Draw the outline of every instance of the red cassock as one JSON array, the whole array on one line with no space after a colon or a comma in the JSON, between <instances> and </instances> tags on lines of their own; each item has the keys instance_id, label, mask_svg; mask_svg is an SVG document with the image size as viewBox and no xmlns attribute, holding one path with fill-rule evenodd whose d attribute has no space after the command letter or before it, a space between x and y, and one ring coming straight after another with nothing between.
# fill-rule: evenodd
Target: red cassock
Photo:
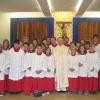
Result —
<instances>
[{"instance_id":1,"label":"red cassock","mask_svg":"<svg viewBox=\"0 0 100 100\"><path fill-rule=\"evenodd\" d=\"M46 92L48 90L46 89L47 85L46 78L42 78L38 77L39 78L33 78L33 91L37 90Z\"/></svg>"},{"instance_id":2,"label":"red cassock","mask_svg":"<svg viewBox=\"0 0 100 100\"><path fill-rule=\"evenodd\" d=\"M5 90L4 82L6 82L4 80L0 80L0 92L4 92Z\"/></svg>"},{"instance_id":3,"label":"red cassock","mask_svg":"<svg viewBox=\"0 0 100 100\"><path fill-rule=\"evenodd\" d=\"M89 90L88 83L89 79L88 81L88 77L79 77L78 80L78 90L81 91L88 91Z\"/></svg>"},{"instance_id":4,"label":"red cassock","mask_svg":"<svg viewBox=\"0 0 100 100\"><path fill-rule=\"evenodd\" d=\"M21 87L23 87L23 91L25 95L28 95L32 93L33 89L33 78L31 77L25 77L23 82L23 86Z\"/></svg>"},{"instance_id":5,"label":"red cassock","mask_svg":"<svg viewBox=\"0 0 100 100\"><path fill-rule=\"evenodd\" d=\"M69 88L68 89L72 92L77 92L78 90L78 78L68 78L69 84Z\"/></svg>"},{"instance_id":6,"label":"red cassock","mask_svg":"<svg viewBox=\"0 0 100 100\"><path fill-rule=\"evenodd\" d=\"M8 84L9 85L8 90L10 92L18 92L22 91L22 82L23 80L22 79L17 81L14 81L9 79Z\"/></svg>"},{"instance_id":7,"label":"red cassock","mask_svg":"<svg viewBox=\"0 0 100 100\"><path fill-rule=\"evenodd\" d=\"M23 90L24 94L28 95L32 93L32 92L36 90L40 90L44 92L51 91L55 90L54 89L54 78L35 78L29 77L25 77L23 85Z\"/></svg>"},{"instance_id":8,"label":"red cassock","mask_svg":"<svg viewBox=\"0 0 100 100\"><path fill-rule=\"evenodd\" d=\"M98 90L98 78L92 77L90 77L88 78L89 82L88 90L92 92L94 92Z\"/></svg>"},{"instance_id":9,"label":"red cassock","mask_svg":"<svg viewBox=\"0 0 100 100\"><path fill-rule=\"evenodd\" d=\"M55 90L55 80L52 76L51 78L47 77L45 78L46 80L46 91L50 92Z\"/></svg>"},{"instance_id":10,"label":"red cassock","mask_svg":"<svg viewBox=\"0 0 100 100\"><path fill-rule=\"evenodd\" d=\"M5 78L5 83L4 81L5 87L5 91L7 92L9 87L8 82L10 81L8 79L9 77L6 73Z\"/></svg>"}]
</instances>

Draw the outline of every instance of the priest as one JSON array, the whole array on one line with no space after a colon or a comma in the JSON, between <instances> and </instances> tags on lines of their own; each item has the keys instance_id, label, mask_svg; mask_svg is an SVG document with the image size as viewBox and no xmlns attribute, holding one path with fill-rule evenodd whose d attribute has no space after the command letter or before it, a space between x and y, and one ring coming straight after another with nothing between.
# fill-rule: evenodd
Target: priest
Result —
<instances>
[{"instance_id":1,"label":"priest","mask_svg":"<svg viewBox=\"0 0 100 100\"><path fill-rule=\"evenodd\" d=\"M66 89L68 86L67 69L67 68L66 64L67 66L66 62L68 61L66 61L68 54L68 46L67 48L64 44L63 38L61 37L60 36L57 40L58 43L54 50L53 55L54 53L55 65L56 69L55 80L56 90L58 91L62 91L60 92L65 91L66 91Z\"/></svg>"}]
</instances>

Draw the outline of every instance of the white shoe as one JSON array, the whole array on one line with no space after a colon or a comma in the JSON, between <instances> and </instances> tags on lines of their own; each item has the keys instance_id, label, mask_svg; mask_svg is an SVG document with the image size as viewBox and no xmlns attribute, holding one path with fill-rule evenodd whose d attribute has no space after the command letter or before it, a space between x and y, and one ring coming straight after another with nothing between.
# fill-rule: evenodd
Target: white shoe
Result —
<instances>
[{"instance_id":1,"label":"white shoe","mask_svg":"<svg viewBox=\"0 0 100 100\"><path fill-rule=\"evenodd\" d=\"M49 92L46 92L41 95L44 96L50 94Z\"/></svg>"},{"instance_id":2,"label":"white shoe","mask_svg":"<svg viewBox=\"0 0 100 100\"><path fill-rule=\"evenodd\" d=\"M5 95L1 94L0 93L0 97Z\"/></svg>"},{"instance_id":3,"label":"white shoe","mask_svg":"<svg viewBox=\"0 0 100 100\"><path fill-rule=\"evenodd\" d=\"M0 96L4 96L4 93L2 92L1 91Z\"/></svg>"}]
</instances>

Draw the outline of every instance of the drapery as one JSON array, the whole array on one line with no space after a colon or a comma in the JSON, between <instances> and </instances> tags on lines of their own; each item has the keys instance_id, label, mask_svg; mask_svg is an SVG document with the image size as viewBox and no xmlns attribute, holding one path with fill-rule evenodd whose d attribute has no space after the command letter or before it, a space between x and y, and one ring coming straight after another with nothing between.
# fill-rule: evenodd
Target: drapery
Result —
<instances>
[{"instance_id":1,"label":"drapery","mask_svg":"<svg viewBox=\"0 0 100 100\"><path fill-rule=\"evenodd\" d=\"M93 34L99 34L100 35L100 33L96 33L99 32L100 28L99 28L99 25L97 25L97 26L94 24L93 25L91 24L89 25L89 23L92 23L93 22L93 23L100 23L100 18L78 18L77 16L76 18L73 19L73 39L75 42L78 42L81 38L79 37L79 34L82 34L82 33L80 33L78 34L79 31L82 30L81 32L83 31L83 29L85 30L88 30L88 33L86 33L87 34L90 36L91 33L91 37L90 38L85 38L90 40L90 38L92 39L91 37L92 37ZM80 29L78 28L81 22L82 23L82 22L85 22L88 23L87 25L88 25L88 27L86 27L84 26L85 28L82 27L81 25ZM98 28L95 28L96 30L95 32L94 29L91 28L94 26L94 27L98 27ZM92 31L92 33L90 31ZM83 36L81 36L82 38ZM87 28L85 29L85 28ZM91 25L92 25L92 26ZM85 34L85 33L84 33ZM85 36L86 37L86 36Z\"/></svg>"},{"instance_id":2,"label":"drapery","mask_svg":"<svg viewBox=\"0 0 100 100\"><path fill-rule=\"evenodd\" d=\"M35 28L37 25L39 29L40 28L38 31L39 33L38 32L37 34L40 34L38 38L40 38L42 36L42 38L47 36L46 32L47 33L48 30L48 36L50 37L54 37L54 19L51 17L47 17L49 18L11 18L10 29L10 41L12 46L14 39L15 41L18 37L22 37L22 34L18 34L18 30L22 30L25 32L23 32L25 37L26 37L30 38L31 37L31 39L29 40L33 40L32 39L31 35L32 36L34 36L30 34L36 34L37 33L33 33L33 32L32 32L34 28L34 31L35 32ZM22 24L23 23L29 23L29 25L27 24L28 25L23 24L25 28L24 30L19 28L22 28L21 23ZM44 36L41 35L44 30L46 31L45 32L45 36ZM36 23L36 22L39 23L35 26L34 26L33 22ZM27 32L27 30L30 28L30 29L29 33L31 33L27 35L28 30ZM48 25L46 25L45 29L44 29L44 25L47 24L48 23ZM34 37L34 38L38 36L35 35ZM17 27L20 26L21 26L21 27ZM31 29L30 27L31 25Z\"/></svg>"},{"instance_id":3,"label":"drapery","mask_svg":"<svg viewBox=\"0 0 100 100\"><path fill-rule=\"evenodd\" d=\"M94 34L98 34L100 37L100 22L80 22L78 25L78 40L80 41L82 39L91 41L91 39L92 39Z\"/></svg>"},{"instance_id":4,"label":"drapery","mask_svg":"<svg viewBox=\"0 0 100 100\"><path fill-rule=\"evenodd\" d=\"M34 40L32 39L42 40L46 38L47 36L48 38L49 26L48 22L18 22L17 25L17 39L22 40L25 38L26 38L30 41Z\"/></svg>"}]
</instances>

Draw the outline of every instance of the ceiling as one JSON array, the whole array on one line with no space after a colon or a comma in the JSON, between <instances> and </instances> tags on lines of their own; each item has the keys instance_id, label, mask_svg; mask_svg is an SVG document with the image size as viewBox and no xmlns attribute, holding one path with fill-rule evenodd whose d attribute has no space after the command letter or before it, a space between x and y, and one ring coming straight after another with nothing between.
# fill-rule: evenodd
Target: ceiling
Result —
<instances>
[{"instance_id":1,"label":"ceiling","mask_svg":"<svg viewBox=\"0 0 100 100\"><path fill-rule=\"evenodd\" d=\"M51 0L51 3L53 7L53 11L75 11L75 8L79 0Z\"/></svg>"},{"instance_id":2,"label":"ceiling","mask_svg":"<svg viewBox=\"0 0 100 100\"><path fill-rule=\"evenodd\" d=\"M93 1L90 6L89 6L87 10L90 11L100 11L100 0L91 0Z\"/></svg>"},{"instance_id":3,"label":"ceiling","mask_svg":"<svg viewBox=\"0 0 100 100\"><path fill-rule=\"evenodd\" d=\"M0 12L43 12L45 16L51 16L51 11L59 11L57 12L62 11L76 11L76 8L79 2L80 1L82 0L0 0ZM86 11L100 11L100 5L99 7L100 1L100 0L83 0L83 1L80 6L78 10L77 15L81 15ZM49 1L49 3L47 2Z\"/></svg>"},{"instance_id":4,"label":"ceiling","mask_svg":"<svg viewBox=\"0 0 100 100\"><path fill-rule=\"evenodd\" d=\"M37 11L35 12L41 11L40 8L39 8L37 3L36 0L0 0L0 11L5 12L30 12Z\"/></svg>"}]
</instances>

